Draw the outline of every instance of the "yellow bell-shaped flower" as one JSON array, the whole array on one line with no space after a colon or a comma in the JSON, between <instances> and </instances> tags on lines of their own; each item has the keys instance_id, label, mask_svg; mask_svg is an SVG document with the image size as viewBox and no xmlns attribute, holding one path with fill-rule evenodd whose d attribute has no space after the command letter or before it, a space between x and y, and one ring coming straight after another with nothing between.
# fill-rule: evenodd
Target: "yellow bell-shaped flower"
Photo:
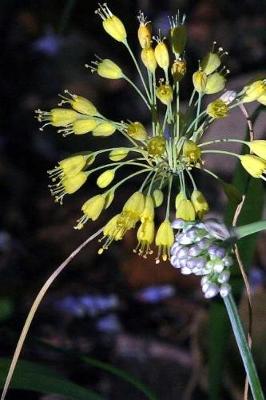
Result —
<instances>
[{"instance_id":1,"label":"yellow bell-shaped flower","mask_svg":"<svg viewBox=\"0 0 266 400\"><path fill-rule=\"evenodd\" d=\"M156 246L158 246L158 254L156 259L156 263L157 263L161 262L160 261L161 256L164 262L165 261L170 258L170 249L174 242L174 234L173 229L169 220L165 219L160 225L156 234L155 241Z\"/></svg>"},{"instance_id":2,"label":"yellow bell-shaped flower","mask_svg":"<svg viewBox=\"0 0 266 400\"><path fill-rule=\"evenodd\" d=\"M114 79L114 80L123 78L123 73L120 67L110 59L104 59L97 63L97 71L98 75L104 78L110 79Z\"/></svg>"},{"instance_id":3,"label":"yellow bell-shaped flower","mask_svg":"<svg viewBox=\"0 0 266 400\"><path fill-rule=\"evenodd\" d=\"M98 136L107 137L113 134L116 130L116 129L115 125L110 122L106 121L101 122L97 123L96 127L92 130L92 135L94 136Z\"/></svg>"},{"instance_id":4,"label":"yellow bell-shaped flower","mask_svg":"<svg viewBox=\"0 0 266 400\"><path fill-rule=\"evenodd\" d=\"M207 201L202 193L203 192L201 192L197 190L193 190L191 197L191 201L198 217L201 219L209 210L209 206Z\"/></svg>"},{"instance_id":5,"label":"yellow bell-shaped flower","mask_svg":"<svg viewBox=\"0 0 266 400\"><path fill-rule=\"evenodd\" d=\"M195 72L192 77L193 83L195 90L199 93L204 93L205 91L206 86L207 82L207 77L206 73L200 70L199 70Z\"/></svg>"},{"instance_id":6,"label":"yellow bell-shaped flower","mask_svg":"<svg viewBox=\"0 0 266 400\"><path fill-rule=\"evenodd\" d=\"M169 53L166 45L163 41L159 41L156 46L154 52L155 50L155 58L158 64L163 70L167 70L169 67Z\"/></svg>"},{"instance_id":7,"label":"yellow bell-shaped flower","mask_svg":"<svg viewBox=\"0 0 266 400\"><path fill-rule=\"evenodd\" d=\"M143 140L147 139L147 132L145 128L141 123L136 121L129 124L128 123L127 130L127 134L132 138L138 140Z\"/></svg>"},{"instance_id":8,"label":"yellow bell-shaped flower","mask_svg":"<svg viewBox=\"0 0 266 400\"><path fill-rule=\"evenodd\" d=\"M85 167L86 163L86 156L80 155L76 155L78 156L74 156L61 160L59 163L59 167L62 172L63 172L64 176L66 176L70 177L75 175L78 173Z\"/></svg>"},{"instance_id":9,"label":"yellow bell-shaped flower","mask_svg":"<svg viewBox=\"0 0 266 400\"><path fill-rule=\"evenodd\" d=\"M120 42L126 43L127 34L126 31L125 27L123 23L117 16L113 15L109 8L108 8L106 4L101 5L100 3L99 5L99 9L96 10L96 13L102 18L103 22L103 27L106 32L112 37L116 40Z\"/></svg>"},{"instance_id":10,"label":"yellow bell-shaped flower","mask_svg":"<svg viewBox=\"0 0 266 400\"><path fill-rule=\"evenodd\" d=\"M154 240L154 236L155 230L154 221L152 220L145 220L140 226L137 232L138 245L134 251L145 258L149 255L153 253L150 247Z\"/></svg>"},{"instance_id":11,"label":"yellow bell-shaped flower","mask_svg":"<svg viewBox=\"0 0 266 400\"><path fill-rule=\"evenodd\" d=\"M209 75L216 71L217 69L221 64L221 59L219 55L219 54L213 52L209 52L203 59L200 64L202 71L206 73L206 75Z\"/></svg>"},{"instance_id":12,"label":"yellow bell-shaped flower","mask_svg":"<svg viewBox=\"0 0 266 400\"><path fill-rule=\"evenodd\" d=\"M245 93L242 99L242 102L245 103L254 101L259 99L263 96L266 96L266 79L264 80L259 80L254 82L246 87Z\"/></svg>"},{"instance_id":13,"label":"yellow bell-shaped flower","mask_svg":"<svg viewBox=\"0 0 266 400\"><path fill-rule=\"evenodd\" d=\"M252 177L257 178L261 178L262 174L266 172L266 161L261 158L254 155L246 154L248 155L243 155L239 156L241 163L244 168Z\"/></svg>"},{"instance_id":14,"label":"yellow bell-shaped flower","mask_svg":"<svg viewBox=\"0 0 266 400\"><path fill-rule=\"evenodd\" d=\"M172 87L168 84L160 84L159 87L156 88L156 95L159 100L164 104L166 105L170 105L173 99L173 91Z\"/></svg>"},{"instance_id":15,"label":"yellow bell-shaped flower","mask_svg":"<svg viewBox=\"0 0 266 400\"><path fill-rule=\"evenodd\" d=\"M149 48L151 45L152 38L151 35L151 24L148 20L148 23L142 12L141 11L138 18L139 20L139 26L138 31L137 33L139 42L142 49Z\"/></svg>"},{"instance_id":16,"label":"yellow bell-shaped flower","mask_svg":"<svg viewBox=\"0 0 266 400\"><path fill-rule=\"evenodd\" d=\"M261 158L266 161L266 140L254 140L252 141L247 143L250 149L253 153Z\"/></svg>"},{"instance_id":17,"label":"yellow bell-shaped flower","mask_svg":"<svg viewBox=\"0 0 266 400\"><path fill-rule=\"evenodd\" d=\"M145 222L147 220L152 221L154 218L154 204L152 196L148 195L147 195L145 199L145 204L144 209L141 215L141 222Z\"/></svg>"},{"instance_id":18,"label":"yellow bell-shaped flower","mask_svg":"<svg viewBox=\"0 0 266 400\"><path fill-rule=\"evenodd\" d=\"M146 68L152 73L155 73L155 71L157 67L157 61L156 61L154 49L151 47L147 48L142 49L141 54L141 59Z\"/></svg>"},{"instance_id":19,"label":"yellow bell-shaped flower","mask_svg":"<svg viewBox=\"0 0 266 400\"><path fill-rule=\"evenodd\" d=\"M208 115L215 119L223 118L227 116L229 113L229 108L227 104L222 100L221 99L217 99L209 104L207 107L206 111Z\"/></svg>"},{"instance_id":20,"label":"yellow bell-shaped flower","mask_svg":"<svg viewBox=\"0 0 266 400\"><path fill-rule=\"evenodd\" d=\"M194 207L191 201L186 198L185 198L178 203L178 207L176 210L176 218L180 218L184 220L185 221L194 221L196 217L196 215Z\"/></svg>"},{"instance_id":21,"label":"yellow bell-shaped flower","mask_svg":"<svg viewBox=\"0 0 266 400\"><path fill-rule=\"evenodd\" d=\"M207 77L206 86L204 90L204 93L209 94L214 94L224 89L226 81L225 76L217 72L214 72L214 73L210 75Z\"/></svg>"}]
</instances>

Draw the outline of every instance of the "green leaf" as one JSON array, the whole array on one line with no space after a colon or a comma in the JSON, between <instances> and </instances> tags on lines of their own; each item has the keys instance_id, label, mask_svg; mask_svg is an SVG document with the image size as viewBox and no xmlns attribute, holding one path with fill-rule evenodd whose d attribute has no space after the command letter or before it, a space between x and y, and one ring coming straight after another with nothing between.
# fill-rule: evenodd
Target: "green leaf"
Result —
<instances>
[{"instance_id":1,"label":"green leaf","mask_svg":"<svg viewBox=\"0 0 266 400\"><path fill-rule=\"evenodd\" d=\"M41 365L26 361L19 361L16 368L11 384L11 389L19 389L33 391L48 394L56 394L64 396L66 399L79 400L103 400L103 398L95 392L89 389L86 389L62 377L51 369ZM11 360L2 358L0 361L0 387L3 388L5 380Z\"/></svg>"},{"instance_id":2,"label":"green leaf","mask_svg":"<svg viewBox=\"0 0 266 400\"><path fill-rule=\"evenodd\" d=\"M151 389L134 376L130 374L119 368L115 367L109 363L97 360L97 359L85 356L76 352L74 353L71 351L53 345L52 344L42 340L38 340L38 343L48 348L61 353L68 357L73 358L73 363L75 360L82 361L91 366L100 369L117 377L133 386L138 390L144 394L147 399L152 400L158 400L156 396Z\"/></svg>"},{"instance_id":3,"label":"green leaf","mask_svg":"<svg viewBox=\"0 0 266 400\"><path fill-rule=\"evenodd\" d=\"M241 239L244 237L248 236L266 229L266 220L262 221L259 221L241 226L234 229L237 239Z\"/></svg>"}]
</instances>

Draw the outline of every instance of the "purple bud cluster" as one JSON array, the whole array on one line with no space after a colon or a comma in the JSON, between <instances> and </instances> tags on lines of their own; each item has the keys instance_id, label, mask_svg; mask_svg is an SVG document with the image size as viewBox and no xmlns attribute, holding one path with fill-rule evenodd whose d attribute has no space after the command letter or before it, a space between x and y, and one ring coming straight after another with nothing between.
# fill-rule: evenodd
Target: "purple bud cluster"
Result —
<instances>
[{"instance_id":1,"label":"purple bud cluster","mask_svg":"<svg viewBox=\"0 0 266 400\"><path fill-rule=\"evenodd\" d=\"M180 219L176 219L172 224L173 228L179 230L175 237L175 241L171 249L171 256L170 260L172 265L176 268L180 269L181 273L185 275L194 274L198 276L202 276L201 285L205 298L211 298L219 294L223 297L227 296L231 289L228 282L230 277L230 268L233 263L232 257L230 256L231 248L228 244L230 237L230 233L226 226L214 220L207 220L204 222L186 222Z\"/></svg>"}]
</instances>

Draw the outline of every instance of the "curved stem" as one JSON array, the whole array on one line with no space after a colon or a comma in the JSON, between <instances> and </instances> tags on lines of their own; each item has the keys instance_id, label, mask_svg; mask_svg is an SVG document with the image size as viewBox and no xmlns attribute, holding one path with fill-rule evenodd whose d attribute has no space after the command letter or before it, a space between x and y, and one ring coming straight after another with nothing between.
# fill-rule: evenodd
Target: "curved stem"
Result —
<instances>
[{"instance_id":1,"label":"curved stem","mask_svg":"<svg viewBox=\"0 0 266 400\"><path fill-rule=\"evenodd\" d=\"M239 155L235 153L226 151L224 150L204 150L203 149L202 154L212 153L217 154L222 154L234 156L238 158L239 158Z\"/></svg>"},{"instance_id":2,"label":"curved stem","mask_svg":"<svg viewBox=\"0 0 266 400\"><path fill-rule=\"evenodd\" d=\"M241 321L239 317L237 308L234 300L231 294L223 298L234 334L240 353L244 366L248 379L250 387L254 400L264 400L265 398L262 389L254 362L244 331Z\"/></svg>"},{"instance_id":3,"label":"curved stem","mask_svg":"<svg viewBox=\"0 0 266 400\"><path fill-rule=\"evenodd\" d=\"M6 378L3 390L1 397L1 400L5 399L7 391L10 385L16 365L23 347L26 338L31 325L32 321L41 302L47 291L58 276L64 269L72 260L86 245L97 237L102 232L103 228L102 228L88 238L77 248L70 254L67 258L50 276L40 290L37 295L32 305L25 322L18 341L9 369L8 374Z\"/></svg>"}]
</instances>

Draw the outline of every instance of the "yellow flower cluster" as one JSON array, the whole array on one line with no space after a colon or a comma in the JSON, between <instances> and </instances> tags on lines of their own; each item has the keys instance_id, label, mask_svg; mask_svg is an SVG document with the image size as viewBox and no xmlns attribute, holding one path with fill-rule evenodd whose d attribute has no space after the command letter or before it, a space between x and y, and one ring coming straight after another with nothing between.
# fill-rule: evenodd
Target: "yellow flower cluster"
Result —
<instances>
[{"instance_id":1,"label":"yellow flower cluster","mask_svg":"<svg viewBox=\"0 0 266 400\"><path fill-rule=\"evenodd\" d=\"M204 107L202 100L206 95L219 93L224 90L228 71L222 64L222 59L227 53L221 48L215 49L215 42L212 50L200 61L198 70L193 73L192 78L194 89L185 112L181 113L179 104L180 98L181 81L187 71L187 61L185 57L185 48L187 40L187 33L184 16L170 17L168 41L159 33L157 37L152 36L152 25L140 11L137 36L140 47L140 57L146 71L144 74L128 42L127 31L122 21L104 4L95 12L101 17L103 27L107 34L125 47L134 64L142 86L137 84L123 72L122 68L112 60L99 58L87 66L99 76L105 79L124 79L135 91L150 114L151 126L150 131L139 121L118 122L104 116L90 100L67 91L62 96L57 108L47 111L36 110L38 120L44 123L41 130L48 125L56 127L63 136L88 134L103 137L98 150L92 151L88 150L63 160L52 170L48 172L52 181L50 189L56 201L62 203L64 196L74 193L92 178L101 192L85 201L81 208L82 214L74 228L81 229L87 221L98 219L104 210L111 206L117 192L121 186L138 177L139 183L118 214L114 215L104 227L99 254L108 248L112 242L121 240L129 229L137 228L137 245L134 251L145 257L153 253L154 245L158 247L156 261L169 259L170 249L174 242L174 236L171 220L175 203L175 216L186 221L201 220L210 208L204 195L198 188L193 176L196 169L215 175L205 168L204 157L206 153L222 154L238 157L243 166L252 177L265 179L266 165L266 140L243 141L232 138L218 138L204 143L202 139L209 126L217 119L227 117L233 108L255 100L265 105L266 99L266 79L257 81L246 86L238 93L230 91L222 94ZM241 155L222 150L206 150L204 146L235 141L240 142L250 147L250 154ZM115 133L127 139L128 145L121 147L107 147L106 138ZM157 228L155 222L155 210L160 207L162 220ZM132 171L123 177L116 172L126 166Z\"/></svg>"}]
</instances>

